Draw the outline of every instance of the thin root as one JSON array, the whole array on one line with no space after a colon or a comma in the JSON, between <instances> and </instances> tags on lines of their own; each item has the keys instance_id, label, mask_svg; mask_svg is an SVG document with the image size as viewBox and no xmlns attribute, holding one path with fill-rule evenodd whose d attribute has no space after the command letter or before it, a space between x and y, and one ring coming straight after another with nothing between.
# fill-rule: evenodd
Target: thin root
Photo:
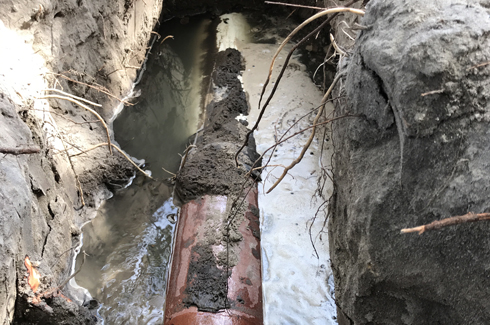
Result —
<instances>
[{"instance_id":1,"label":"thin root","mask_svg":"<svg viewBox=\"0 0 490 325\"><path fill-rule=\"evenodd\" d=\"M38 99L45 99L52 98L66 100L76 104L87 110L96 116L103 125L106 131L106 136L107 134L109 152L112 154L111 143L110 137L109 130L107 125L101 116L94 110L87 106L83 104L79 101L73 98L64 96L54 95L44 95L46 96L38 97Z\"/></svg>"},{"instance_id":2,"label":"thin root","mask_svg":"<svg viewBox=\"0 0 490 325\"><path fill-rule=\"evenodd\" d=\"M335 78L327 91L324 96L322 100L322 104L314 120L311 134L307 142L304 146L299 156L284 170L282 175L279 178L266 193L267 194L271 192L283 179L287 175L289 171L303 159L304 155L308 149L312 142L314 138L316 130L316 126L323 112L323 110L327 101L328 97L332 91L336 83L337 83L341 76L339 73Z\"/></svg>"},{"instance_id":3,"label":"thin root","mask_svg":"<svg viewBox=\"0 0 490 325\"><path fill-rule=\"evenodd\" d=\"M452 217L440 220L433 221L432 223L412 228L406 228L401 230L401 233L409 233L418 232L420 236L423 233L428 230L434 230L449 226L455 225L463 223L474 222L486 220L490 220L490 213L486 213L476 214L470 212L464 215Z\"/></svg>"},{"instance_id":4,"label":"thin root","mask_svg":"<svg viewBox=\"0 0 490 325\"><path fill-rule=\"evenodd\" d=\"M120 153L136 168L142 173L146 176L151 179L153 179L151 176L144 171L132 160L118 147L112 143L109 144L112 146L113 147ZM107 146L108 144L109 143L101 143L94 146L79 153L70 156L73 157L78 156L88 152L102 146Z\"/></svg>"}]
</instances>

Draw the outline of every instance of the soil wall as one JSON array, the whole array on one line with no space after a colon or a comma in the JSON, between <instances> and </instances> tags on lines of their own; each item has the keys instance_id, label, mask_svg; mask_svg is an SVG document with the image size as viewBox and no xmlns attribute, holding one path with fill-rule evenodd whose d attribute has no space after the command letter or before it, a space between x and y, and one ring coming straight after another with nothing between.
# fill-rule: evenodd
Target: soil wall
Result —
<instances>
[{"instance_id":1,"label":"soil wall","mask_svg":"<svg viewBox=\"0 0 490 325\"><path fill-rule=\"evenodd\" d=\"M77 243L81 224L90 218L101 201L110 195L107 189L113 181L127 181L133 172L129 164L116 155L110 155L107 150L98 149L80 157L71 159L84 193L85 207L81 208L81 198L72 169L60 144L61 137L70 154L75 154L77 148L87 148L98 143L107 141L104 128L98 123L86 123L96 120L93 115L65 100L50 99L51 114L39 112L48 108L46 101L36 98L43 96L43 89L54 87L102 104L97 110L104 118L109 118L122 97L127 94L143 60L150 37L161 11L162 0L127 1L60 1L0 0L0 27L2 70L0 76L0 148L38 146L41 152L29 155L0 154L0 324L9 324L15 318L16 323L73 324L94 322L94 318L86 309L61 297L55 289L44 302L32 303L35 295L26 282L27 272L23 262L26 255L35 262L41 275L41 284L36 294L45 293L61 284L71 272L72 247ZM93 303L81 299L80 303L93 307Z\"/></svg>"},{"instance_id":2,"label":"soil wall","mask_svg":"<svg viewBox=\"0 0 490 325\"><path fill-rule=\"evenodd\" d=\"M340 324L484 324L490 319L488 294L490 289L488 235L490 225L486 222L467 224L421 234L400 234L400 229L429 223L434 220L471 212L480 213L489 211L490 180L489 169L489 95L490 72L488 64L477 66L490 60L490 25L488 1L475 1L469 4L465 1L386 1L370 0L361 23L364 27L350 56L341 68L343 79L335 97L341 95L346 97L337 102L336 116L351 114L358 116L333 123L335 190L331 206L332 214L329 223L330 250L335 282Z\"/></svg>"}]
</instances>

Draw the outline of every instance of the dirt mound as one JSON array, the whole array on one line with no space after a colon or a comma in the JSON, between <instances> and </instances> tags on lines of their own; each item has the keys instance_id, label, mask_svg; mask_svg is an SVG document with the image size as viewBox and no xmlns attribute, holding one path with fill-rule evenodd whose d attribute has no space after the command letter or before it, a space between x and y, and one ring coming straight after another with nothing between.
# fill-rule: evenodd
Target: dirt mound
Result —
<instances>
[{"instance_id":1,"label":"dirt mound","mask_svg":"<svg viewBox=\"0 0 490 325\"><path fill-rule=\"evenodd\" d=\"M235 164L234 156L244 141L248 129L234 117L248 113L248 104L240 82L237 77L244 68L240 52L233 49L228 49L217 54L215 70L212 77L214 86L225 90L225 95L221 98L213 100L207 107L204 128L196 143L197 148L191 148L183 167L177 175L176 194L183 203L206 194L223 195L228 195L232 193L239 193L245 180L244 176L251 168L258 156L255 150L255 143L252 136L247 147L239 156L239 165L238 169Z\"/></svg>"}]
</instances>

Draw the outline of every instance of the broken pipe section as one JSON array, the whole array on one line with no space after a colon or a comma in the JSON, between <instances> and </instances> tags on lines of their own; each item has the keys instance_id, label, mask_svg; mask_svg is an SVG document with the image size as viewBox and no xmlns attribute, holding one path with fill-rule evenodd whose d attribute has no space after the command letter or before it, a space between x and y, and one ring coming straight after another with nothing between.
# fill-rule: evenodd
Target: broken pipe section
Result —
<instances>
[{"instance_id":1,"label":"broken pipe section","mask_svg":"<svg viewBox=\"0 0 490 325\"><path fill-rule=\"evenodd\" d=\"M244 68L241 54L231 48L217 54L212 80L215 98L206 108L203 132L196 141L196 148L190 150L186 162L177 175L175 196L183 203L175 237L171 269L168 281L164 324L172 325L207 324L263 324L261 276L259 212L257 204L257 174L248 173L258 157L255 148L255 141L251 138L248 145L238 157L239 167L235 166L234 156L244 140L248 129L235 119L239 115L248 113L247 101L238 77Z\"/></svg>"}]
</instances>

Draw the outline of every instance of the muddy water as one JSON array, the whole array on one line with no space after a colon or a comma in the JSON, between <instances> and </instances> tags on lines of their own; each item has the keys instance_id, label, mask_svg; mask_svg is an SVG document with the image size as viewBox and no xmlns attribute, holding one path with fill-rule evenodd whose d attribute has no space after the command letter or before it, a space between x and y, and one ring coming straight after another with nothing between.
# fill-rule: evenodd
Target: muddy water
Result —
<instances>
[{"instance_id":1,"label":"muddy water","mask_svg":"<svg viewBox=\"0 0 490 325\"><path fill-rule=\"evenodd\" d=\"M171 245L174 228L173 220L177 211L171 199L171 188L163 181L152 181L138 176L128 188L118 190L99 210L97 217L83 228L83 249L88 255L82 270L76 277L77 284L87 289L93 297L101 303L99 314L106 324L162 324L167 268L171 252ZM145 160L145 168L151 170L154 177L164 179L170 176L161 167L176 173L181 159L179 155L188 143L188 138L199 128L202 99L201 91L207 91L205 75L210 73L213 66L209 63L215 50L215 25L210 19L193 17L185 26L178 21L164 24L160 33L163 37L173 35L174 39L167 39L163 44L157 43L151 51L146 71L135 92L140 93L135 105L126 107L114 122L115 139L124 150L134 157ZM81 265L81 254L77 260L77 265Z\"/></svg>"},{"instance_id":2,"label":"muddy water","mask_svg":"<svg viewBox=\"0 0 490 325\"><path fill-rule=\"evenodd\" d=\"M212 20L193 17L184 26L178 21L165 24L160 32L163 38L171 34L174 38L158 42L151 51L152 55L147 63L145 74L135 93L142 93L136 100L136 105L126 107L114 122L115 138L124 150L133 156L146 161L146 167L152 170L153 175L159 178L170 177L162 168L175 172L181 159L178 153L184 150L189 137L198 129L201 106L201 94L204 75L209 74L212 69L212 52L214 52L215 34Z\"/></svg>"}]
</instances>

